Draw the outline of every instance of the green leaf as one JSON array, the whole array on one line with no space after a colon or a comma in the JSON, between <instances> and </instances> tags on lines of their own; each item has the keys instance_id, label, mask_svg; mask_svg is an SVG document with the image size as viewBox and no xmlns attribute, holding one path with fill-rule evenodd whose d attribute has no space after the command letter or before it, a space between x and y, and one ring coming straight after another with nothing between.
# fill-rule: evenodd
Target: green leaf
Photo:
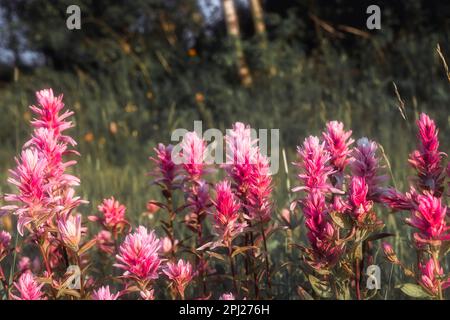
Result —
<instances>
[{"instance_id":1,"label":"green leaf","mask_svg":"<svg viewBox=\"0 0 450 320\"><path fill-rule=\"evenodd\" d=\"M244 252L248 250L257 249L257 247L255 246L243 246L245 247L240 247L233 251L232 256L233 257Z\"/></svg>"},{"instance_id":2,"label":"green leaf","mask_svg":"<svg viewBox=\"0 0 450 320\"><path fill-rule=\"evenodd\" d=\"M433 297L430 295L419 285L411 283L404 283L406 284L397 285L396 288L399 288L405 294L411 297L418 298L428 298Z\"/></svg>"},{"instance_id":3,"label":"green leaf","mask_svg":"<svg viewBox=\"0 0 450 320\"><path fill-rule=\"evenodd\" d=\"M373 241L381 239L388 237L395 236L395 234L383 232L382 233L374 234L371 235L366 238L366 241Z\"/></svg>"},{"instance_id":4,"label":"green leaf","mask_svg":"<svg viewBox=\"0 0 450 320\"><path fill-rule=\"evenodd\" d=\"M308 278L311 285L314 291L319 297L324 298L331 298L333 295L330 285L328 283L317 278L312 275L308 275Z\"/></svg>"}]
</instances>

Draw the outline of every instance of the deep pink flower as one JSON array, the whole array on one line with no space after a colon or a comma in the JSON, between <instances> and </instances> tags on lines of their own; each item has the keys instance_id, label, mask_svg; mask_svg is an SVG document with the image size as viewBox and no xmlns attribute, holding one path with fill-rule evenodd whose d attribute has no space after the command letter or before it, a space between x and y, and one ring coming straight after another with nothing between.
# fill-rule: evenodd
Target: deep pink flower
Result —
<instances>
[{"instance_id":1,"label":"deep pink flower","mask_svg":"<svg viewBox=\"0 0 450 320\"><path fill-rule=\"evenodd\" d=\"M410 191L404 194L398 191L394 188L387 188L383 193L381 197L381 201L386 205L391 208L395 210L413 210L417 206L418 202L418 195L419 195L413 187L411 187Z\"/></svg>"},{"instance_id":2,"label":"deep pink flower","mask_svg":"<svg viewBox=\"0 0 450 320\"><path fill-rule=\"evenodd\" d=\"M115 256L118 262L113 265L124 270L124 276L136 278L143 281L157 279L159 275L159 270L161 262L159 255L159 251L161 247L161 243L153 231L148 232L146 228L140 225L134 233L128 234L119 249L119 254Z\"/></svg>"},{"instance_id":3,"label":"deep pink flower","mask_svg":"<svg viewBox=\"0 0 450 320\"><path fill-rule=\"evenodd\" d=\"M92 293L92 300L117 300L120 295L120 293L112 294L110 291L110 290L109 286L103 286L96 290Z\"/></svg>"},{"instance_id":4,"label":"deep pink flower","mask_svg":"<svg viewBox=\"0 0 450 320\"><path fill-rule=\"evenodd\" d=\"M17 282L14 283L14 287L18 290L20 295L15 295L11 294L11 297L15 300L45 300L46 298L41 290L44 284L39 284L36 280L33 274L29 271L22 274Z\"/></svg>"},{"instance_id":5,"label":"deep pink flower","mask_svg":"<svg viewBox=\"0 0 450 320\"><path fill-rule=\"evenodd\" d=\"M438 277L443 276L443 270L438 263L436 266L433 258L430 258L425 264L419 263L419 270L421 273L419 283L426 289L434 295L438 295L439 285L439 281Z\"/></svg>"},{"instance_id":6,"label":"deep pink flower","mask_svg":"<svg viewBox=\"0 0 450 320\"><path fill-rule=\"evenodd\" d=\"M184 293L185 289L192 279L194 275L193 269L191 264L179 258L178 263L168 262L163 270L164 274L171 280L179 293L184 300Z\"/></svg>"},{"instance_id":7,"label":"deep pink flower","mask_svg":"<svg viewBox=\"0 0 450 320\"><path fill-rule=\"evenodd\" d=\"M68 247L74 251L78 251L79 246L81 239L82 228L81 225L81 219L82 217L80 213L75 215L70 215L66 217L59 217L57 221L57 227L63 242Z\"/></svg>"},{"instance_id":8,"label":"deep pink flower","mask_svg":"<svg viewBox=\"0 0 450 320\"><path fill-rule=\"evenodd\" d=\"M104 199L102 203L98 206L98 210L104 215L100 219L104 226L111 229L117 228L118 226L127 222L125 218L126 207L122 204L117 201L112 197L108 199ZM90 221L99 219L94 216L90 216Z\"/></svg>"},{"instance_id":9,"label":"deep pink flower","mask_svg":"<svg viewBox=\"0 0 450 320\"><path fill-rule=\"evenodd\" d=\"M240 202L236 198L232 191L230 183L227 181L223 181L216 184L215 191L216 189L216 199L213 203L215 208L214 215L214 227L220 236L220 240L225 246L229 246L236 235L242 232L246 225L245 223L239 223L239 216Z\"/></svg>"},{"instance_id":10,"label":"deep pink flower","mask_svg":"<svg viewBox=\"0 0 450 320\"><path fill-rule=\"evenodd\" d=\"M445 177L443 173L444 169L441 163L444 153L440 152L439 149L438 130L433 120L429 118L426 114L422 113L417 123L418 129L419 129L418 136L419 141L418 150L413 151L410 156L409 162L415 170L416 169L418 176L418 186L423 190L427 190L439 197L443 191L443 184Z\"/></svg>"},{"instance_id":11,"label":"deep pink flower","mask_svg":"<svg viewBox=\"0 0 450 320\"><path fill-rule=\"evenodd\" d=\"M449 227L446 224L446 217L447 207L442 204L442 200L428 193L427 194L418 196L418 207L412 211L412 216L406 220L408 224L418 229L418 233L414 234L415 239L419 242L427 242L435 240L450 240L450 234L448 234Z\"/></svg>"},{"instance_id":12,"label":"deep pink flower","mask_svg":"<svg viewBox=\"0 0 450 320\"><path fill-rule=\"evenodd\" d=\"M305 224L308 230L307 236L312 249L311 251L312 257L311 265L316 268L327 267L334 265L337 261L342 252L343 247L336 244L337 234L338 230L336 230L333 224L328 221L328 213L326 207L324 194L317 190L313 190L307 194L306 198L302 201L305 218Z\"/></svg>"},{"instance_id":13,"label":"deep pink flower","mask_svg":"<svg viewBox=\"0 0 450 320\"><path fill-rule=\"evenodd\" d=\"M329 192L332 188L329 181L329 176L334 173L333 168L328 164L331 158L330 154L326 151L324 143L320 143L319 138L312 136L306 138L302 147L298 147L298 155L300 161L296 164L300 169L299 179L302 183L302 185L293 189L293 192L303 190L310 192L314 190L318 190L321 192Z\"/></svg>"},{"instance_id":14,"label":"deep pink flower","mask_svg":"<svg viewBox=\"0 0 450 320\"><path fill-rule=\"evenodd\" d=\"M189 177L191 181L199 181L201 177L205 172L206 145L206 142L202 138L198 136L196 132L187 132L184 136L181 145L183 167Z\"/></svg>"},{"instance_id":15,"label":"deep pink flower","mask_svg":"<svg viewBox=\"0 0 450 320\"><path fill-rule=\"evenodd\" d=\"M236 300L236 299L233 293L223 293L219 299L220 300Z\"/></svg>"},{"instance_id":16,"label":"deep pink flower","mask_svg":"<svg viewBox=\"0 0 450 320\"><path fill-rule=\"evenodd\" d=\"M350 151L349 146L355 141L349 137L351 137L352 131L345 131L343 123L336 121L329 121L326 126L326 130L323 134L326 149L331 156L330 162L338 172L343 172L345 168L349 162Z\"/></svg>"},{"instance_id":17,"label":"deep pink flower","mask_svg":"<svg viewBox=\"0 0 450 320\"><path fill-rule=\"evenodd\" d=\"M367 185L364 177L353 176L351 180L349 191L349 201L352 211L354 218L361 222L363 221L367 213L371 210L373 206L373 202L367 199L368 197L368 185Z\"/></svg>"},{"instance_id":18,"label":"deep pink flower","mask_svg":"<svg viewBox=\"0 0 450 320\"><path fill-rule=\"evenodd\" d=\"M379 174L382 168L379 163L380 161L376 154L378 147L375 141L371 141L364 137L358 140L355 147L353 148L351 166L353 176L361 177L365 178L365 181L368 187L368 200L379 201L383 191L381 183L387 179L387 176Z\"/></svg>"},{"instance_id":19,"label":"deep pink flower","mask_svg":"<svg viewBox=\"0 0 450 320\"><path fill-rule=\"evenodd\" d=\"M177 176L178 167L173 161L172 156L173 146L171 145L166 146L159 142L158 146L154 149L156 153L156 157L149 157L156 165L155 170L151 174L155 176L154 182L162 186L169 190L173 188L174 181Z\"/></svg>"}]
</instances>

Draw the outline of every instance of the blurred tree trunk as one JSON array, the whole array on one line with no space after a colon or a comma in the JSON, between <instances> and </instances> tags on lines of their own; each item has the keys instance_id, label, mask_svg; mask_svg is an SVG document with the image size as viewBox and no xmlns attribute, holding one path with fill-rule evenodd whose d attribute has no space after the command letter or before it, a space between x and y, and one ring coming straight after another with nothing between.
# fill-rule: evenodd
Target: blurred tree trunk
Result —
<instances>
[{"instance_id":1,"label":"blurred tree trunk","mask_svg":"<svg viewBox=\"0 0 450 320\"><path fill-rule=\"evenodd\" d=\"M238 72L242 82L243 86L249 86L252 82L252 78L246 61L241 42L240 37L240 32L239 23L235 7L233 0L222 0L222 4L226 23L228 34L232 40L234 44L236 57L236 63L238 68Z\"/></svg>"},{"instance_id":2,"label":"blurred tree trunk","mask_svg":"<svg viewBox=\"0 0 450 320\"><path fill-rule=\"evenodd\" d=\"M250 0L251 13L252 13L255 32L260 39L262 47L266 48L266 28L264 20L263 11L260 0Z\"/></svg>"}]
</instances>

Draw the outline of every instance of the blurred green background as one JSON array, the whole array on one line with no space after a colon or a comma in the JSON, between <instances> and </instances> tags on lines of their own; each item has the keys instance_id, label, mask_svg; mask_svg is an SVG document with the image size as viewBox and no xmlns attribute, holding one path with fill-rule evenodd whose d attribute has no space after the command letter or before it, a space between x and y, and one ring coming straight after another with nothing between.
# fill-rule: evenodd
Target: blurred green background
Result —
<instances>
[{"instance_id":1,"label":"blurred green background","mask_svg":"<svg viewBox=\"0 0 450 320\"><path fill-rule=\"evenodd\" d=\"M202 120L204 128L215 127L224 130L236 121L243 121L256 128L280 128L280 147L286 149L288 163L295 161L295 147L309 134L319 135L327 120L339 120L354 131L354 138L366 136L380 143L389 159L397 186L402 190L406 188L411 171L407 165L408 154L415 146L415 120L419 112L426 112L435 119L440 129L442 151L449 151L449 84L441 61L436 53L437 43L450 60L450 4L444 1L426 0L411 1L265 0L185 0L117 1L95 0L69 1L25 0L0 0L0 193L11 191L6 183L7 169L14 165L14 158L29 135L31 114L27 106L34 103L34 91L49 87L58 93L64 93L66 105L75 111L75 128L70 132L79 143L77 149L82 153L75 170L82 182L79 193L91 203L82 209L91 214L103 198L113 195L127 206L129 218L137 223L148 199L159 197L158 189L150 187L147 173L152 167L148 157L153 154L152 148L159 142L170 143L170 132L177 128L193 129L193 120ZM293 167L287 178L281 163L280 171L274 178L277 210L288 205L286 178L296 185ZM373 3L381 7L381 30L368 30L366 8ZM81 8L81 30L68 30L66 8L74 3ZM400 113L393 83L397 84L406 109L406 121ZM231 2L235 10L234 20L225 18L224 7ZM395 240L397 245L409 234L405 233Z\"/></svg>"}]
</instances>

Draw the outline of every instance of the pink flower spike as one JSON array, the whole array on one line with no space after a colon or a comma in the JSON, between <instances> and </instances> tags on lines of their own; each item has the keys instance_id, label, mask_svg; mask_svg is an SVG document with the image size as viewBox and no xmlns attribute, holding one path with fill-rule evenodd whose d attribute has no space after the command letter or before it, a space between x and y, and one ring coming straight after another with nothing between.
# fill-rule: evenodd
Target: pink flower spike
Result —
<instances>
[{"instance_id":1,"label":"pink flower spike","mask_svg":"<svg viewBox=\"0 0 450 320\"><path fill-rule=\"evenodd\" d=\"M343 123L336 121L329 121L326 126L326 130L323 134L326 149L331 156L330 162L338 172L343 172L345 168L349 162L350 151L349 146L355 141L349 137L351 137L352 131L345 131Z\"/></svg>"},{"instance_id":2,"label":"pink flower spike","mask_svg":"<svg viewBox=\"0 0 450 320\"><path fill-rule=\"evenodd\" d=\"M110 290L109 286L102 286L97 290L93 292L92 296L92 300L117 300L120 295L120 293L112 294L110 291Z\"/></svg>"},{"instance_id":3,"label":"pink flower spike","mask_svg":"<svg viewBox=\"0 0 450 320\"><path fill-rule=\"evenodd\" d=\"M417 125L419 130L418 135L419 144L418 149L412 152L408 161L417 172L418 178L418 186L423 190L429 191L439 197L442 193L444 188L443 183L445 179L444 170L441 161L445 154L439 151L438 129L437 128L434 121L424 113L422 113L417 121Z\"/></svg>"},{"instance_id":4,"label":"pink flower spike","mask_svg":"<svg viewBox=\"0 0 450 320\"><path fill-rule=\"evenodd\" d=\"M438 277L443 276L443 270L438 263L436 266L433 258L430 258L425 264L419 263L419 270L421 273L419 283L426 289L434 295L438 295L439 281Z\"/></svg>"},{"instance_id":5,"label":"pink flower spike","mask_svg":"<svg viewBox=\"0 0 450 320\"><path fill-rule=\"evenodd\" d=\"M11 297L15 300L46 300L46 298L41 290L44 284L39 284L36 280L33 274L29 271L22 274L17 282L14 283L14 287L19 291L20 296L18 296L11 294Z\"/></svg>"},{"instance_id":6,"label":"pink flower spike","mask_svg":"<svg viewBox=\"0 0 450 320\"><path fill-rule=\"evenodd\" d=\"M381 183L387 180L387 176L379 174L382 168L379 164L380 160L376 155L378 147L374 141L371 141L364 137L358 140L355 147L353 148L351 166L353 176L361 177L365 178L365 181L368 187L368 199L378 202L383 193Z\"/></svg>"},{"instance_id":7,"label":"pink flower spike","mask_svg":"<svg viewBox=\"0 0 450 320\"><path fill-rule=\"evenodd\" d=\"M154 170L151 175L155 176L155 183L165 186L165 188L169 190L173 188L174 181L177 176L178 166L173 162L172 157L173 146L171 145L166 146L160 142L157 147L158 148L154 148L156 153L156 157L149 157L154 162L156 166Z\"/></svg>"},{"instance_id":8,"label":"pink flower spike","mask_svg":"<svg viewBox=\"0 0 450 320\"><path fill-rule=\"evenodd\" d=\"M203 139L198 136L196 132L189 132L185 134L181 143L183 166L184 169L192 181L199 181L201 177L205 172L206 143Z\"/></svg>"},{"instance_id":9,"label":"pink flower spike","mask_svg":"<svg viewBox=\"0 0 450 320\"><path fill-rule=\"evenodd\" d=\"M159 270L161 262L159 255L159 251L161 247L161 243L153 231L148 232L146 228L140 225L134 233L128 234L119 249L119 254L116 256L117 262L114 266L124 270L124 276L134 278L141 281L157 279L159 276Z\"/></svg>"},{"instance_id":10,"label":"pink flower spike","mask_svg":"<svg viewBox=\"0 0 450 320\"><path fill-rule=\"evenodd\" d=\"M368 186L366 183L365 178L361 177L357 177L353 176L351 182L349 190L349 201L352 208L352 212L355 218L359 221L363 221L367 213L371 210L373 205L372 201L367 200L368 192Z\"/></svg>"},{"instance_id":11,"label":"pink flower spike","mask_svg":"<svg viewBox=\"0 0 450 320\"><path fill-rule=\"evenodd\" d=\"M165 269L162 270L166 275L173 283L180 295L183 300L184 298L184 293L185 289L192 279L194 275L192 268L192 266L189 262L185 262L185 261L181 259L176 263L168 262Z\"/></svg>"}]
</instances>

